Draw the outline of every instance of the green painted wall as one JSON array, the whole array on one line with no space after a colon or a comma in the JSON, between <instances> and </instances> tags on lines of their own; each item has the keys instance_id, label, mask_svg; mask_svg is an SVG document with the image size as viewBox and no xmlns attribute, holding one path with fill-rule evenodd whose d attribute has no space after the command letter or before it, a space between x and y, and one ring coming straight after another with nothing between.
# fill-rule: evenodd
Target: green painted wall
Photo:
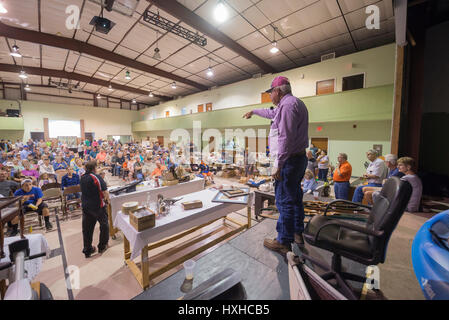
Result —
<instances>
[{"instance_id":1,"label":"green painted wall","mask_svg":"<svg viewBox=\"0 0 449 320\"><path fill-rule=\"evenodd\" d=\"M393 90L393 85L386 85L377 87L343 92L332 94L319 96L307 97L303 99L309 111L309 123L324 122L361 121L391 120L392 116ZM201 121L202 128L229 128L268 125L269 121L259 117L254 117L249 120L243 119L242 115L251 110L258 108L267 108L271 106L271 103L232 108L203 113L152 120L144 121L134 122L132 126L132 131L136 134L142 132L163 131L178 128L189 129L193 127L193 121Z\"/></svg>"},{"instance_id":2,"label":"green painted wall","mask_svg":"<svg viewBox=\"0 0 449 320\"><path fill-rule=\"evenodd\" d=\"M24 134L24 122L23 118L9 117L0 117L0 139L15 141L18 139L22 139Z\"/></svg>"},{"instance_id":3,"label":"green painted wall","mask_svg":"<svg viewBox=\"0 0 449 320\"><path fill-rule=\"evenodd\" d=\"M24 130L24 122L23 118L17 117L0 117L0 130Z\"/></svg>"}]
</instances>

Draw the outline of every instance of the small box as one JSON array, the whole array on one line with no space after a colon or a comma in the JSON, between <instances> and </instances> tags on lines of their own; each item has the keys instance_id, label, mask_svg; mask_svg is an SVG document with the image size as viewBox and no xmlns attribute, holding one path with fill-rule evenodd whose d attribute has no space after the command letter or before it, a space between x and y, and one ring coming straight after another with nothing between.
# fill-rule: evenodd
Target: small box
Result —
<instances>
[{"instance_id":1,"label":"small box","mask_svg":"<svg viewBox=\"0 0 449 320\"><path fill-rule=\"evenodd\" d=\"M163 180L163 181L162 185L165 186L170 186L177 185L179 182L179 180Z\"/></svg>"},{"instance_id":2,"label":"small box","mask_svg":"<svg viewBox=\"0 0 449 320\"><path fill-rule=\"evenodd\" d=\"M203 206L203 204L201 200L195 200L197 201L185 202L181 203L182 205L184 210L190 210L200 208L204 207Z\"/></svg>"},{"instance_id":3,"label":"small box","mask_svg":"<svg viewBox=\"0 0 449 320\"><path fill-rule=\"evenodd\" d=\"M130 220L129 220L131 225L139 232L143 231L147 229L153 228L155 225L156 218L156 214L151 210L147 208L143 207L142 207L137 210L129 213Z\"/></svg>"}]
</instances>

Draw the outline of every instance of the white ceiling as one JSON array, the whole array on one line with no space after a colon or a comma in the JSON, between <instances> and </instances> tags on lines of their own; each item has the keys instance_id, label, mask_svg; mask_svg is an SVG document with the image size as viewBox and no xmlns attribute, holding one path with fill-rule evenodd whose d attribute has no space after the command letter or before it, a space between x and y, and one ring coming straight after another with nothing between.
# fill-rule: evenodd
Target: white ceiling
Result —
<instances>
[{"instance_id":1,"label":"white ceiling","mask_svg":"<svg viewBox=\"0 0 449 320\"><path fill-rule=\"evenodd\" d=\"M228 20L220 24L212 17L217 0L176 0L181 4L198 15L256 56L269 64L277 70L282 71L318 61L321 55L332 52L342 55L377 46L394 41L394 21L392 0L223 0L230 13ZM218 86L250 78L255 74L263 72L257 65L206 36L208 45L201 47L147 23L142 18L142 14L149 7L154 13L159 9L145 0L139 0L136 10L131 17L115 12L104 12L104 16L117 23L108 35L97 33L89 23L93 16L100 14L101 6L89 0L3 0L8 13L0 16L0 21L9 25L75 39L91 44L196 82L208 87ZM123 66L97 57L93 57L68 50L44 46L28 42L16 41L22 54L26 56L23 60L23 66L40 67L54 69L77 73L169 96L180 96L199 92L197 88L177 82L177 90L171 88L172 80ZM83 89L122 98L135 98L144 103L155 103L156 99L120 91L111 91L92 84L81 84ZM381 30L369 30L365 28L365 7L372 4L378 5L381 15ZM8 54L15 40L0 37L0 63L22 65L22 59L14 59ZM80 30L68 30L65 25L68 16L65 12L68 5L76 5L81 9ZM197 31L160 9L160 15L193 31ZM276 54L269 52L274 36L273 26L277 28L276 37L280 51ZM156 47L156 38L162 59L156 60L152 58ZM0 75L3 80L17 77L2 71ZM206 72L210 65L215 73L214 78L208 78ZM37 83L46 84L44 77L32 77ZM132 80L125 80L125 73L128 69L131 73Z\"/></svg>"}]
</instances>

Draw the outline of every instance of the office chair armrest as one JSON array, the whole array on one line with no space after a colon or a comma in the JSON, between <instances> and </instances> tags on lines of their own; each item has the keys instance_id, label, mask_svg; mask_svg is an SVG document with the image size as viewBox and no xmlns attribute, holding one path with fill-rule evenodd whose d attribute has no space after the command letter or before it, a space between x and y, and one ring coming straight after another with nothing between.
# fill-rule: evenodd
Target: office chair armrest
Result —
<instances>
[{"instance_id":1,"label":"office chair armrest","mask_svg":"<svg viewBox=\"0 0 449 320\"><path fill-rule=\"evenodd\" d=\"M360 204L361 203L356 203L351 201L340 199L336 199L338 200L331 201L326 207L324 212L324 216L326 216L327 213L330 208L331 205L338 203L344 203L354 205L355 208L361 207L362 208L372 209L372 206Z\"/></svg>"},{"instance_id":2,"label":"office chair armrest","mask_svg":"<svg viewBox=\"0 0 449 320\"><path fill-rule=\"evenodd\" d=\"M367 229L366 227L357 225L343 221L339 220L332 219L332 220L322 225L318 230L314 238L314 242L316 242L321 231L322 230L327 227L333 225L337 225L341 227L369 235L373 236L378 237L382 236L385 233L382 231L378 231Z\"/></svg>"}]
</instances>

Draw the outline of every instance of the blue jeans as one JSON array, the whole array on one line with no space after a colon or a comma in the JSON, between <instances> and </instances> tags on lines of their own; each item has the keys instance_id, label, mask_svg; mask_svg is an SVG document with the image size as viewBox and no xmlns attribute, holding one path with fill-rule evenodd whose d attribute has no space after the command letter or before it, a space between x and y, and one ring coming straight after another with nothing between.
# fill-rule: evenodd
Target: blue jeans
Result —
<instances>
[{"instance_id":1,"label":"blue jeans","mask_svg":"<svg viewBox=\"0 0 449 320\"><path fill-rule=\"evenodd\" d=\"M327 180L328 170L330 169L319 169L318 175L318 179L323 181L325 182L329 181Z\"/></svg>"},{"instance_id":2,"label":"blue jeans","mask_svg":"<svg viewBox=\"0 0 449 320\"><path fill-rule=\"evenodd\" d=\"M349 190L350 185L349 182L335 182L334 185L335 199L339 199L348 200L348 196Z\"/></svg>"},{"instance_id":3,"label":"blue jeans","mask_svg":"<svg viewBox=\"0 0 449 320\"><path fill-rule=\"evenodd\" d=\"M279 217L276 228L277 232L278 232L277 241L288 246L294 241L294 233L301 234L304 229L304 217L303 194L301 187L301 180L303 179L307 164L307 159L305 155L292 157L285 162L281 172L281 181L275 181L275 193L276 205L279 212Z\"/></svg>"},{"instance_id":4,"label":"blue jeans","mask_svg":"<svg viewBox=\"0 0 449 320\"><path fill-rule=\"evenodd\" d=\"M114 168L114 175L116 176L120 176L120 175L122 168L120 165L116 165Z\"/></svg>"},{"instance_id":5,"label":"blue jeans","mask_svg":"<svg viewBox=\"0 0 449 320\"><path fill-rule=\"evenodd\" d=\"M352 199L352 202L356 202L361 203L363 199L364 194L363 193L363 188L366 187L382 187L382 184L372 183L368 183L370 184L360 186L355 189L354 195Z\"/></svg>"}]
</instances>

